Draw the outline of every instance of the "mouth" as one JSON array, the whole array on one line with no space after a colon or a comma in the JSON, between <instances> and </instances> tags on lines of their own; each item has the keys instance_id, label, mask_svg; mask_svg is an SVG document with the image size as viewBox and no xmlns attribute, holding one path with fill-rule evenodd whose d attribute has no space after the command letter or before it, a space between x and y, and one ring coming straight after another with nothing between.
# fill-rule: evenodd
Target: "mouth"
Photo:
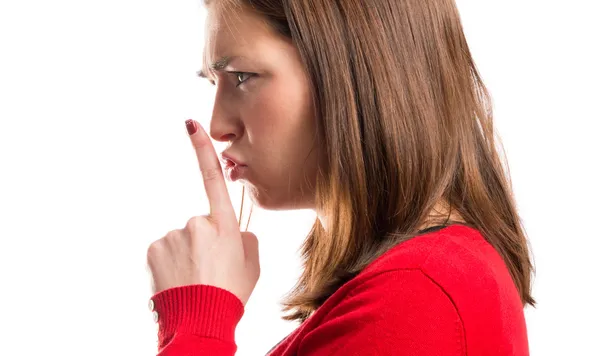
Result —
<instances>
[{"instance_id":1,"label":"mouth","mask_svg":"<svg viewBox=\"0 0 600 356\"><path fill-rule=\"evenodd\" d=\"M226 153L222 153L220 159L222 163L225 167L231 166L235 166L237 165L242 166L246 166L244 163L237 159Z\"/></svg>"},{"instance_id":2,"label":"mouth","mask_svg":"<svg viewBox=\"0 0 600 356\"><path fill-rule=\"evenodd\" d=\"M237 180L242 178L245 174L248 167L244 163L228 154L224 152L221 155L221 161L224 167L225 174L228 179L233 182Z\"/></svg>"},{"instance_id":3,"label":"mouth","mask_svg":"<svg viewBox=\"0 0 600 356\"><path fill-rule=\"evenodd\" d=\"M237 165L234 161L227 159L222 160L223 163L225 168L226 169L235 167Z\"/></svg>"},{"instance_id":4,"label":"mouth","mask_svg":"<svg viewBox=\"0 0 600 356\"><path fill-rule=\"evenodd\" d=\"M238 165L233 162L228 162L225 166L225 173L226 177L232 182L236 182L235 181L244 177L247 171L248 166L242 165Z\"/></svg>"}]
</instances>

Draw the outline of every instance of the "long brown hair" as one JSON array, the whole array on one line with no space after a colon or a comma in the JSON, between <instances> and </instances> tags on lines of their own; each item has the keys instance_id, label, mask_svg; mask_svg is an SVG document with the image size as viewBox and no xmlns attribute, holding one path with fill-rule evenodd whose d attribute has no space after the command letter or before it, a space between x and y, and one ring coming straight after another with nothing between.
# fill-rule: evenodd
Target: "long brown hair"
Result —
<instances>
[{"instance_id":1,"label":"long brown hair","mask_svg":"<svg viewBox=\"0 0 600 356\"><path fill-rule=\"evenodd\" d=\"M495 136L491 99L471 56L454 0L219 0L223 3L243 5L238 9L256 11L279 34L292 41L297 47L311 83L318 129L320 166L316 189L317 213L327 219L327 229L317 219L302 247L303 272L296 285L283 302L283 311L292 311L283 319L304 321L336 290L389 248L414 236L440 200L459 214L466 224L478 229L504 259L524 305L536 305L531 293L531 276L534 272L525 232L515 206L508 166L499 156L500 140Z\"/></svg>"}]
</instances>

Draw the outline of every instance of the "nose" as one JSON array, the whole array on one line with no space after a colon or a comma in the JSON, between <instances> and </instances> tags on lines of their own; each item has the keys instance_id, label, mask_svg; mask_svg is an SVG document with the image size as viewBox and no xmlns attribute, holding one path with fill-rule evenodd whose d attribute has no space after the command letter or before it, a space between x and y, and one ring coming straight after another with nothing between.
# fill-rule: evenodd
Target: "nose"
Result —
<instances>
[{"instance_id":1,"label":"nose","mask_svg":"<svg viewBox=\"0 0 600 356\"><path fill-rule=\"evenodd\" d=\"M224 142L232 142L241 136L243 130L243 126L238 114L236 113L235 106L231 104L225 104L225 101L220 99L217 97L215 101L210 124L210 135L215 141Z\"/></svg>"}]
</instances>

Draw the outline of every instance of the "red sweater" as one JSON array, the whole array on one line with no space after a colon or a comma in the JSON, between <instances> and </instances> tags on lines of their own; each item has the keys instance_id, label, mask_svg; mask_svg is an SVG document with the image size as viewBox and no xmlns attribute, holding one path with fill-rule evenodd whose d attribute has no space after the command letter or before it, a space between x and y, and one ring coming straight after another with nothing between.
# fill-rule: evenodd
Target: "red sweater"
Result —
<instances>
[{"instance_id":1,"label":"red sweater","mask_svg":"<svg viewBox=\"0 0 600 356\"><path fill-rule=\"evenodd\" d=\"M299 327L269 352L269 356L297 355L302 356L364 356L368 355L461 356L529 355L527 333L522 304L518 293L502 258L477 230L461 225L452 225L437 231L423 234L392 248L369 265L358 275L341 287ZM192 285L165 290L152 297L153 307L158 316L159 332L159 356L234 355L237 348L234 338L235 329L245 310L240 300L228 291L208 285Z\"/></svg>"}]
</instances>

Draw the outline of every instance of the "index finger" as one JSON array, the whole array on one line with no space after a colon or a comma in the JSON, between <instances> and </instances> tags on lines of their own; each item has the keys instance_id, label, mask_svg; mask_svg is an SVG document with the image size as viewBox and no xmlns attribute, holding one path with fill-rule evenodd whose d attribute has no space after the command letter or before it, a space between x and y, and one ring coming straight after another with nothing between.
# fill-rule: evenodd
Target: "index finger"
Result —
<instances>
[{"instance_id":1,"label":"index finger","mask_svg":"<svg viewBox=\"0 0 600 356\"><path fill-rule=\"evenodd\" d=\"M219 223L231 223L237 226L237 220L228 192L219 160L213 145L207 133L196 121L190 119L186 121L186 126L197 157L205 188L208 197L210 208L210 215Z\"/></svg>"}]
</instances>

